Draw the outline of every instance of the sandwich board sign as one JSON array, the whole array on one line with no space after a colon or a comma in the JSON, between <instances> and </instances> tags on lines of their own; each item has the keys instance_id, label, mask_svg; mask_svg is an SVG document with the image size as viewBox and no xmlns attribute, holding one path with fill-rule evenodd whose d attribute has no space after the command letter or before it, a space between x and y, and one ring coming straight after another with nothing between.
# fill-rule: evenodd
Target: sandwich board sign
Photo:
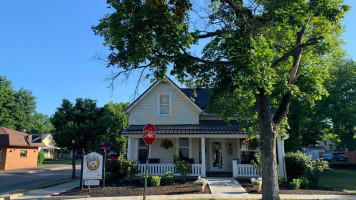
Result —
<instances>
[{"instance_id":1,"label":"sandwich board sign","mask_svg":"<svg viewBox=\"0 0 356 200\"><path fill-rule=\"evenodd\" d=\"M103 174L103 156L95 152L93 152L88 154L83 157L83 165L82 167L83 171L82 180L87 181L84 183L97 183L97 181L92 182L92 181L87 182L89 181L86 180L102 180Z\"/></svg>"}]
</instances>

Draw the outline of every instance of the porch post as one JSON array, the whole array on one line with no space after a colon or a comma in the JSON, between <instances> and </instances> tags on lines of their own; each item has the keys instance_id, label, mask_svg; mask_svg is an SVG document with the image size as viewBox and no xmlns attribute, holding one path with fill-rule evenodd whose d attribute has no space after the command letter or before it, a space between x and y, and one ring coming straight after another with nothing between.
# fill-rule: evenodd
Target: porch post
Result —
<instances>
[{"instance_id":1,"label":"porch post","mask_svg":"<svg viewBox=\"0 0 356 200\"><path fill-rule=\"evenodd\" d=\"M132 138L129 137L127 143L128 143L127 146L128 144L127 151L127 159L131 159L131 150L132 142Z\"/></svg>"},{"instance_id":2,"label":"porch post","mask_svg":"<svg viewBox=\"0 0 356 200\"><path fill-rule=\"evenodd\" d=\"M237 152L236 150L237 154L237 158L240 162L241 164L241 159L240 146L240 138L237 138Z\"/></svg>"},{"instance_id":3,"label":"porch post","mask_svg":"<svg viewBox=\"0 0 356 200\"><path fill-rule=\"evenodd\" d=\"M201 175L202 177L206 177L206 168L205 153L205 138L201 138L201 158L202 156L201 161Z\"/></svg>"}]
</instances>

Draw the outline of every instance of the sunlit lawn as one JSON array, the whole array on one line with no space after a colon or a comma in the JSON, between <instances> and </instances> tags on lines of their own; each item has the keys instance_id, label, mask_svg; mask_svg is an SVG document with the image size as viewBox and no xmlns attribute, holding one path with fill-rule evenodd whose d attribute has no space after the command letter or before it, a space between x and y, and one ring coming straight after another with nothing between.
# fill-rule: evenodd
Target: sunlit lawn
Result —
<instances>
[{"instance_id":1,"label":"sunlit lawn","mask_svg":"<svg viewBox=\"0 0 356 200\"><path fill-rule=\"evenodd\" d=\"M342 191L354 194L356 194L356 170L332 170L322 175L320 183L320 186L325 187L331 188L333 189Z\"/></svg>"}]
</instances>

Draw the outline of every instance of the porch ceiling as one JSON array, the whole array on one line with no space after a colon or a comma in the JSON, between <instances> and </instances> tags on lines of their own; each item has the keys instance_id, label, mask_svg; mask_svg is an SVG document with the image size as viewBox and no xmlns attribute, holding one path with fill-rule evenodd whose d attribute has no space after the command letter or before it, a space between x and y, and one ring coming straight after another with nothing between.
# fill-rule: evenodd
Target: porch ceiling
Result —
<instances>
[{"instance_id":1,"label":"porch ceiling","mask_svg":"<svg viewBox=\"0 0 356 200\"><path fill-rule=\"evenodd\" d=\"M229 135L246 135L248 132L241 129L245 128L245 130L249 127L239 127L239 123L235 121L230 121L230 124L220 120L200 120L198 124L171 125L155 125L156 130L158 135L180 135L184 134L205 135L217 135L215 134L222 135L220 134ZM142 132L145 125L129 125L121 134L126 136L130 135L142 135Z\"/></svg>"}]
</instances>

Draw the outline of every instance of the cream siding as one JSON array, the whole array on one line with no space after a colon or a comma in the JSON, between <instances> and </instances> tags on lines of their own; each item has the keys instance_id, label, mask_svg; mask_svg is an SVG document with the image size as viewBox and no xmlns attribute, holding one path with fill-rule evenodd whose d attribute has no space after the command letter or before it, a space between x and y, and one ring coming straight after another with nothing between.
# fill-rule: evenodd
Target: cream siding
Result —
<instances>
[{"instance_id":1,"label":"cream siding","mask_svg":"<svg viewBox=\"0 0 356 200\"><path fill-rule=\"evenodd\" d=\"M155 124L155 125L162 124L199 124L199 114L197 110L189 100L188 100L181 94L171 85L168 83L161 83L147 94L130 112L129 125L144 125L148 123ZM172 98L172 108L170 116L160 116L157 114L158 102L158 93L170 93Z\"/></svg>"},{"instance_id":2,"label":"cream siding","mask_svg":"<svg viewBox=\"0 0 356 200\"><path fill-rule=\"evenodd\" d=\"M200 158L199 158L201 154L200 153L200 149L201 147L200 142L200 138L192 138L192 157L194 160L194 164L199 164L200 162L199 163Z\"/></svg>"},{"instance_id":3,"label":"cream siding","mask_svg":"<svg viewBox=\"0 0 356 200\"><path fill-rule=\"evenodd\" d=\"M232 160L237 159L238 155L237 146L237 140L235 139L225 139L225 151L226 155L225 156L226 172L232 172ZM231 144L232 153L230 156L228 150L229 148L229 144Z\"/></svg>"},{"instance_id":4,"label":"cream siding","mask_svg":"<svg viewBox=\"0 0 356 200\"><path fill-rule=\"evenodd\" d=\"M166 139L160 138L156 138L151 148L151 158L158 158L160 159L160 163L173 163L173 154L176 153L176 139L167 139L169 140L173 143L173 147L166 149L162 147L160 147L162 141Z\"/></svg>"}]
</instances>

